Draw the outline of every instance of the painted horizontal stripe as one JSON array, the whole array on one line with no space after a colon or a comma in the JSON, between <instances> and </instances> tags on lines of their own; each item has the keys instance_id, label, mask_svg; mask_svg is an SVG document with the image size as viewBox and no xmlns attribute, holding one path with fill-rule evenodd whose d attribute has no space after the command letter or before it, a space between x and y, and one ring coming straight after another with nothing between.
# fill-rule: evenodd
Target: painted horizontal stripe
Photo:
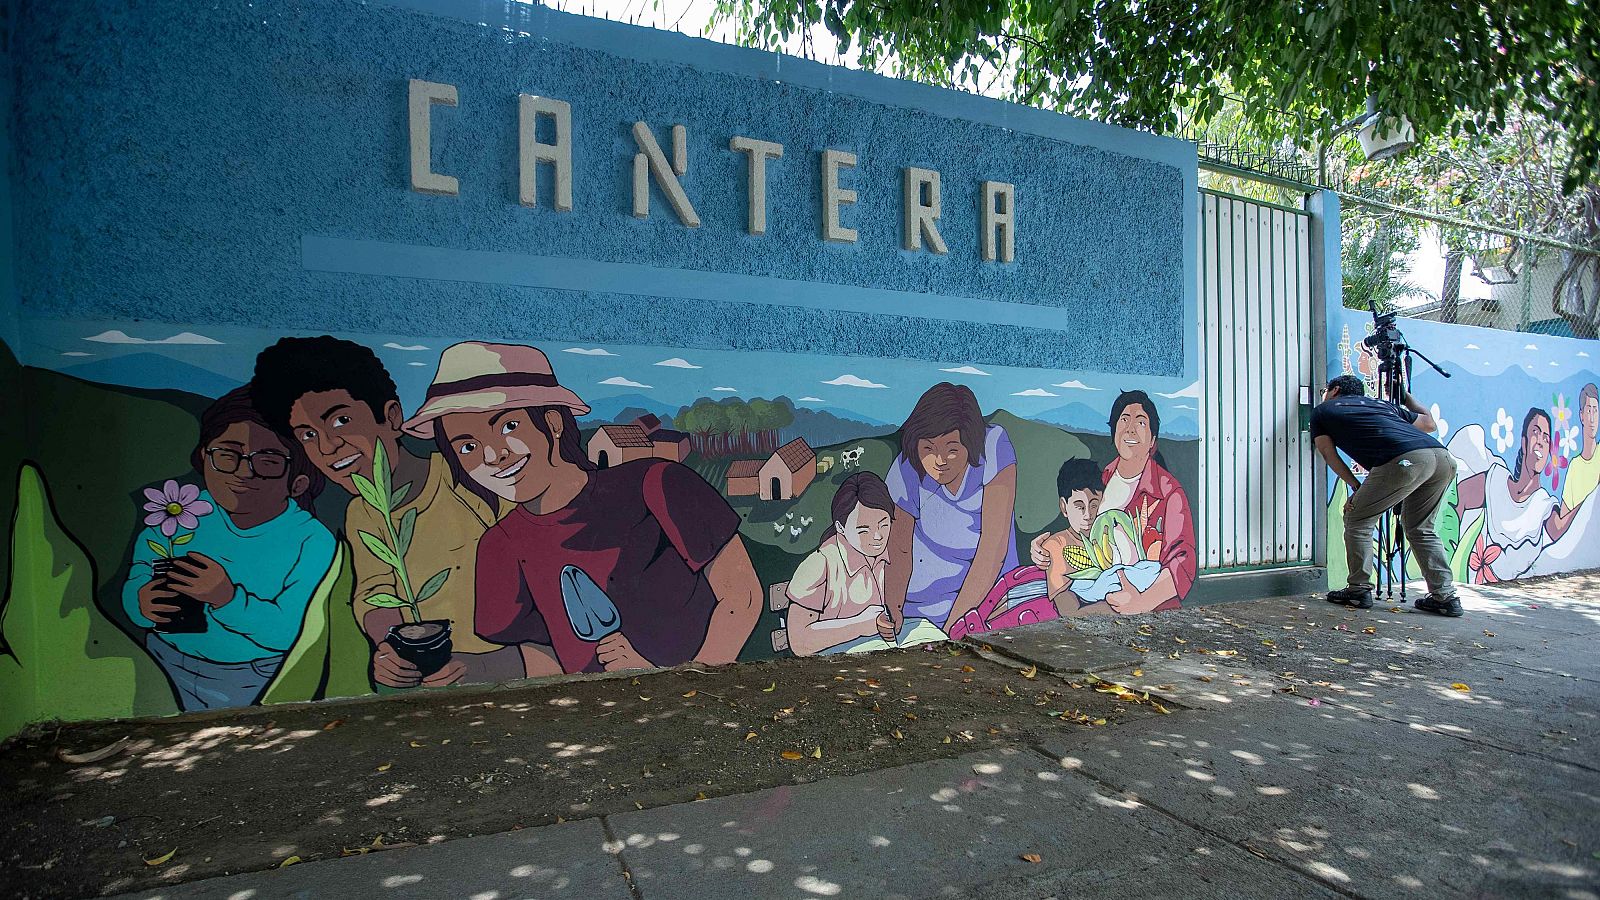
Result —
<instances>
[{"instance_id":1,"label":"painted horizontal stripe","mask_svg":"<svg viewBox=\"0 0 1600 900\"><path fill-rule=\"evenodd\" d=\"M944 321L1014 326L1053 331L1068 331L1082 326L1065 309L998 301L717 272L495 251L467 250L307 234L302 237L302 266L313 271L689 299L911 317Z\"/></svg>"}]
</instances>

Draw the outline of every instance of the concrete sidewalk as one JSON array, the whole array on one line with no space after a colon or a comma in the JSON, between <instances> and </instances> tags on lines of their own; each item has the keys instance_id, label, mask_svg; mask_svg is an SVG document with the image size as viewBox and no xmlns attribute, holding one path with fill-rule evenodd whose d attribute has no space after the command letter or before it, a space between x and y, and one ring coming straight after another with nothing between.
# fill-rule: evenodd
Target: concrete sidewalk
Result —
<instances>
[{"instance_id":1,"label":"concrete sidewalk","mask_svg":"<svg viewBox=\"0 0 1600 900\"><path fill-rule=\"evenodd\" d=\"M973 645L1081 688L1097 677L1146 690L1172 711L1105 727L1058 730L1028 746L994 747L953 758L550 826L196 882L126 896L144 898L594 898L1039 897L1071 896L1296 897L1600 897L1600 576L1463 591L1469 615L1455 621L1385 606L1358 613L1314 598L1247 602L1145 617L1061 621L987 636Z\"/></svg>"}]
</instances>

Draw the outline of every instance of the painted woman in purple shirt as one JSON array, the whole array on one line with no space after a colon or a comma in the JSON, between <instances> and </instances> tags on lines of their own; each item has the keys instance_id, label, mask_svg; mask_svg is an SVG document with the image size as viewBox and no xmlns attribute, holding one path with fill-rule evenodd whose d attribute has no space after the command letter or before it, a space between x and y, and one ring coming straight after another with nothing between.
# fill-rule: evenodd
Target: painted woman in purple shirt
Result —
<instances>
[{"instance_id":1,"label":"painted woman in purple shirt","mask_svg":"<svg viewBox=\"0 0 1600 900\"><path fill-rule=\"evenodd\" d=\"M886 480L895 503L886 591L889 610L897 629L906 618L925 618L947 633L950 625L979 604L1002 573L1017 567L1014 509L1016 490L1016 456L1004 427L985 424L976 398L970 388L942 382L929 389L918 401L901 429L901 449Z\"/></svg>"}]
</instances>

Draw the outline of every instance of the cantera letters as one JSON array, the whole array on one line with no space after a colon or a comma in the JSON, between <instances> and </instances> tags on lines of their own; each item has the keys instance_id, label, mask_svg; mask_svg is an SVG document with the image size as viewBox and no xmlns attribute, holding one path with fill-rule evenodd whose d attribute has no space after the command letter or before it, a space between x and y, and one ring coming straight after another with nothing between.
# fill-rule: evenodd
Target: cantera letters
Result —
<instances>
[{"instance_id":1,"label":"cantera letters","mask_svg":"<svg viewBox=\"0 0 1600 900\"><path fill-rule=\"evenodd\" d=\"M544 201L557 212L573 210L572 122L570 104L554 98L520 94L518 108L519 203L529 207L539 207L537 168L548 164L553 174L553 195ZM630 129L637 149L632 159L632 215L644 219L650 215L652 182L666 198L675 217L686 227L699 227L702 222L680 180L688 172L687 129L679 123L670 127L665 148L648 122L638 121ZM447 196L459 195L459 179L432 170L431 149L432 106L458 104L456 86L412 79L408 96L411 187L417 192ZM941 212L940 172L932 169L905 167L902 185L902 245L905 250L947 254L947 242L939 227ZM981 260L1008 263L1015 260L1015 184L986 180L981 182L978 245ZM855 153L830 148L820 151L821 239L843 243L856 243L859 232L842 224L842 209L857 202L858 192L841 184L841 172L858 164ZM785 148L780 144L744 136L732 136L728 150L747 157L747 233L758 236L767 232L767 162L783 158ZM540 141L536 135L541 117L549 121L550 141Z\"/></svg>"}]
</instances>

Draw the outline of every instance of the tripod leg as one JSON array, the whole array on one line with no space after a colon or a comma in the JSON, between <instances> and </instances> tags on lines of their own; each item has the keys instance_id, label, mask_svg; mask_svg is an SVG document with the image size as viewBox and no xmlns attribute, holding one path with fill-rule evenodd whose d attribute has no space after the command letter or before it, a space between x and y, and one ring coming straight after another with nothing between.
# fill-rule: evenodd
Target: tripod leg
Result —
<instances>
[{"instance_id":1,"label":"tripod leg","mask_svg":"<svg viewBox=\"0 0 1600 900\"><path fill-rule=\"evenodd\" d=\"M1407 549L1403 515L1402 504L1397 504L1394 513L1395 520L1399 525L1397 529L1397 552L1399 563L1400 599L1403 606L1406 597L1407 561Z\"/></svg>"}]
</instances>

